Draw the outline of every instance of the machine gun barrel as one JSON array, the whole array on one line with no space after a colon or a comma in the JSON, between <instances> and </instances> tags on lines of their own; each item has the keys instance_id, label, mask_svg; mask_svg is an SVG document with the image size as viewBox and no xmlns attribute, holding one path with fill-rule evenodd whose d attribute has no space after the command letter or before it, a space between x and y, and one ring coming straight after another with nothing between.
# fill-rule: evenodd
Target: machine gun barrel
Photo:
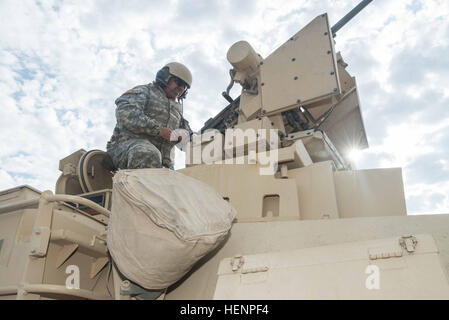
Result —
<instances>
[{"instance_id":1,"label":"machine gun barrel","mask_svg":"<svg viewBox=\"0 0 449 320\"><path fill-rule=\"evenodd\" d=\"M334 25L331 29L331 31L334 38L336 36L336 32L338 31L348 22L356 15L368 5L373 0L363 0L354 8L347 14Z\"/></svg>"}]
</instances>

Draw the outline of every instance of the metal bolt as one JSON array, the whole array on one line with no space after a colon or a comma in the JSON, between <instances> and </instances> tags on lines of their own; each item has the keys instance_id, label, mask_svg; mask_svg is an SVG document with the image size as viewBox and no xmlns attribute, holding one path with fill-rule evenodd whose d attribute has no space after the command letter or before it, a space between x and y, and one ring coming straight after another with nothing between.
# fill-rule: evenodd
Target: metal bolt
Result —
<instances>
[{"instance_id":1,"label":"metal bolt","mask_svg":"<svg viewBox=\"0 0 449 320\"><path fill-rule=\"evenodd\" d=\"M256 137L259 137L259 135L260 134L256 133Z\"/></svg>"},{"instance_id":2,"label":"metal bolt","mask_svg":"<svg viewBox=\"0 0 449 320\"><path fill-rule=\"evenodd\" d=\"M328 32L325 32L324 35L327 36L328 34Z\"/></svg>"},{"instance_id":3,"label":"metal bolt","mask_svg":"<svg viewBox=\"0 0 449 320\"><path fill-rule=\"evenodd\" d=\"M33 249L31 251L32 254L36 253L36 251L37 250Z\"/></svg>"},{"instance_id":4,"label":"metal bolt","mask_svg":"<svg viewBox=\"0 0 449 320\"><path fill-rule=\"evenodd\" d=\"M259 63L261 64L259 65L263 65L263 61Z\"/></svg>"},{"instance_id":5,"label":"metal bolt","mask_svg":"<svg viewBox=\"0 0 449 320\"><path fill-rule=\"evenodd\" d=\"M334 88L334 92L337 92L339 90L336 88Z\"/></svg>"},{"instance_id":6,"label":"metal bolt","mask_svg":"<svg viewBox=\"0 0 449 320\"><path fill-rule=\"evenodd\" d=\"M327 54L330 54L331 53L330 49L328 52L327 50Z\"/></svg>"},{"instance_id":7,"label":"metal bolt","mask_svg":"<svg viewBox=\"0 0 449 320\"><path fill-rule=\"evenodd\" d=\"M294 138L293 134L291 137L292 138Z\"/></svg>"},{"instance_id":8,"label":"metal bolt","mask_svg":"<svg viewBox=\"0 0 449 320\"><path fill-rule=\"evenodd\" d=\"M330 75L334 75L335 73L336 72L331 72Z\"/></svg>"},{"instance_id":9,"label":"metal bolt","mask_svg":"<svg viewBox=\"0 0 449 320\"><path fill-rule=\"evenodd\" d=\"M296 76L295 75L294 80L297 80L299 78Z\"/></svg>"},{"instance_id":10,"label":"metal bolt","mask_svg":"<svg viewBox=\"0 0 449 320\"><path fill-rule=\"evenodd\" d=\"M291 36L290 40L294 40L293 36L292 38Z\"/></svg>"},{"instance_id":11,"label":"metal bolt","mask_svg":"<svg viewBox=\"0 0 449 320\"><path fill-rule=\"evenodd\" d=\"M297 59L293 58L292 57L292 61L295 61Z\"/></svg>"},{"instance_id":12,"label":"metal bolt","mask_svg":"<svg viewBox=\"0 0 449 320\"><path fill-rule=\"evenodd\" d=\"M274 122L271 122L271 125L274 126Z\"/></svg>"},{"instance_id":13,"label":"metal bolt","mask_svg":"<svg viewBox=\"0 0 449 320\"><path fill-rule=\"evenodd\" d=\"M121 289L123 290L127 290L129 289L131 285L130 281L126 280L125 280L121 282Z\"/></svg>"},{"instance_id":14,"label":"metal bolt","mask_svg":"<svg viewBox=\"0 0 449 320\"><path fill-rule=\"evenodd\" d=\"M262 81L261 86L264 86L264 83Z\"/></svg>"},{"instance_id":15,"label":"metal bolt","mask_svg":"<svg viewBox=\"0 0 449 320\"><path fill-rule=\"evenodd\" d=\"M296 102L299 103L302 101L299 99L298 98Z\"/></svg>"},{"instance_id":16,"label":"metal bolt","mask_svg":"<svg viewBox=\"0 0 449 320\"><path fill-rule=\"evenodd\" d=\"M266 112L266 110L262 110L262 114L265 114Z\"/></svg>"}]
</instances>

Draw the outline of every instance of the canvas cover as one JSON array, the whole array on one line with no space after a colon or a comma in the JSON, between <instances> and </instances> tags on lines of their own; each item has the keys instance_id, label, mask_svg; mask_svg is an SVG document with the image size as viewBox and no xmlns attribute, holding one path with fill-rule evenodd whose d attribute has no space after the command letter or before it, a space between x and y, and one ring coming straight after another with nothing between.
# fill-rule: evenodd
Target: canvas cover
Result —
<instances>
[{"instance_id":1,"label":"canvas cover","mask_svg":"<svg viewBox=\"0 0 449 320\"><path fill-rule=\"evenodd\" d=\"M163 168L161 169L147 169L121 170L116 173L113 179L112 207L107 236L108 248L119 270L130 280L148 289L163 289L174 283L189 271L196 262L224 240L230 230L237 211L209 185L178 172Z\"/></svg>"}]
</instances>

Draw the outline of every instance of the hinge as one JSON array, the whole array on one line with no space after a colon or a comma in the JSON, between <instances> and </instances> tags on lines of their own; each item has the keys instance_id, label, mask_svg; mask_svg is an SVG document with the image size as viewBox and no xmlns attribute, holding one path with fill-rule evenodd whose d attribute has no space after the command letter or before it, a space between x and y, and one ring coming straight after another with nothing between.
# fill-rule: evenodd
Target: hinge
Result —
<instances>
[{"instance_id":1,"label":"hinge","mask_svg":"<svg viewBox=\"0 0 449 320\"><path fill-rule=\"evenodd\" d=\"M265 266L246 268L242 268L245 262L244 257L241 255L235 255L231 260L232 271L234 272L241 271L241 274L264 272L268 271L269 267Z\"/></svg>"},{"instance_id":2,"label":"hinge","mask_svg":"<svg viewBox=\"0 0 449 320\"><path fill-rule=\"evenodd\" d=\"M412 235L404 235L399 239L399 243L401 247L405 249L408 253L410 253L414 252L417 245L418 241L416 237Z\"/></svg>"},{"instance_id":3,"label":"hinge","mask_svg":"<svg viewBox=\"0 0 449 320\"><path fill-rule=\"evenodd\" d=\"M50 238L50 229L47 227L38 227L40 226L33 228L33 232L31 238L31 242L30 240L31 246L30 255L32 256L39 257L43 257L47 254L48 246Z\"/></svg>"},{"instance_id":4,"label":"hinge","mask_svg":"<svg viewBox=\"0 0 449 320\"><path fill-rule=\"evenodd\" d=\"M409 254L414 252L417 245L418 241L416 237L412 235L405 235L398 239L398 243L394 243L391 245L387 245L368 249L369 259L371 260L392 258L395 257L402 257L405 249Z\"/></svg>"},{"instance_id":5,"label":"hinge","mask_svg":"<svg viewBox=\"0 0 449 320\"><path fill-rule=\"evenodd\" d=\"M244 259L242 255L235 255L231 260L232 271L235 272L239 270L243 265L244 263Z\"/></svg>"},{"instance_id":6,"label":"hinge","mask_svg":"<svg viewBox=\"0 0 449 320\"><path fill-rule=\"evenodd\" d=\"M402 249L396 245L397 246L388 246L372 248L369 248L368 252L369 254L369 259L371 260L384 259L396 257L401 257L402 255Z\"/></svg>"},{"instance_id":7,"label":"hinge","mask_svg":"<svg viewBox=\"0 0 449 320\"><path fill-rule=\"evenodd\" d=\"M242 274L253 273L264 272L268 271L268 267L264 266L265 267L259 267L243 269L241 272Z\"/></svg>"}]
</instances>

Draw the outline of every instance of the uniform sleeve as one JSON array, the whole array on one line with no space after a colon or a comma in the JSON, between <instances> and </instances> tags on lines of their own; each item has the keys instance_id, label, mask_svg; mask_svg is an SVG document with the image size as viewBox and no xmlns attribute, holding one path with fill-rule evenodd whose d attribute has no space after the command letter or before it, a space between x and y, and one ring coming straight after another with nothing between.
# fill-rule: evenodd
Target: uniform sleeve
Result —
<instances>
[{"instance_id":1,"label":"uniform sleeve","mask_svg":"<svg viewBox=\"0 0 449 320\"><path fill-rule=\"evenodd\" d=\"M161 125L156 121L148 117L144 112L144 107L150 97L147 89L137 87L126 92L115 101L116 105L117 105L116 114L117 121L119 125L136 134L145 134L155 136L159 136L161 128Z\"/></svg>"},{"instance_id":2,"label":"uniform sleeve","mask_svg":"<svg viewBox=\"0 0 449 320\"><path fill-rule=\"evenodd\" d=\"M181 128L186 130L188 131L190 136L192 136L193 132L190 127L188 121L186 119L182 118L181 121Z\"/></svg>"}]
</instances>

